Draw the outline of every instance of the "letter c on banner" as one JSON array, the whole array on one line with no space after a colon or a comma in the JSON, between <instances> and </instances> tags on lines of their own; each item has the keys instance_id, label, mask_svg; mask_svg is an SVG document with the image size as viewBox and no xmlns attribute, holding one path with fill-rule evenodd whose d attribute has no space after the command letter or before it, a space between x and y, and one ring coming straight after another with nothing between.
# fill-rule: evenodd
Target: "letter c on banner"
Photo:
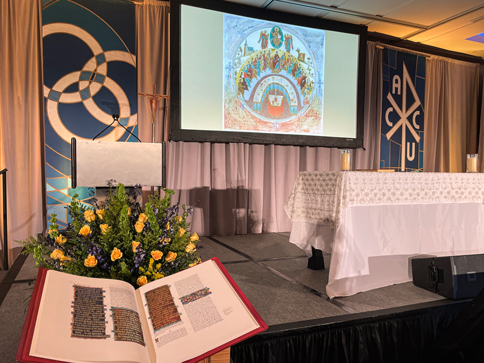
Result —
<instances>
[{"instance_id":1,"label":"letter c on banner","mask_svg":"<svg viewBox=\"0 0 484 363\"><path fill-rule=\"evenodd\" d=\"M420 111L416 111L413 115L413 119L412 122L415 129L420 129L419 125L416 122L416 118L420 113Z\"/></svg>"},{"instance_id":2,"label":"letter c on banner","mask_svg":"<svg viewBox=\"0 0 484 363\"><path fill-rule=\"evenodd\" d=\"M390 112L393 112L393 107L389 107L386 111L385 116L385 120L388 125L388 126L392 127L393 125L392 121L391 123L388 117Z\"/></svg>"}]
</instances>

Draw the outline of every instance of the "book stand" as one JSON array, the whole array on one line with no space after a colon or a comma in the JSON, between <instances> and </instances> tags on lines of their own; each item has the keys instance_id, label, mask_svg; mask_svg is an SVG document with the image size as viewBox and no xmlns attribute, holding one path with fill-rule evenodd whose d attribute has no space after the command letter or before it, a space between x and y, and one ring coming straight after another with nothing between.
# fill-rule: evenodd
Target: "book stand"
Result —
<instances>
[{"instance_id":1,"label":"book stand","mask_svg":"<svg viewBox=\"0 0 484 363\"><path fill-rule=\"evenodd\" d=\"M107 142L103 141L79 140L71 138L71 162L72 188L81 187L106 187L109 181L113 179L117 183L121 183L126 187L131 187L139 184L143 186L160 186L165 187L166 153L165 142L158 143Z\"/></svg>"}]
</instances>

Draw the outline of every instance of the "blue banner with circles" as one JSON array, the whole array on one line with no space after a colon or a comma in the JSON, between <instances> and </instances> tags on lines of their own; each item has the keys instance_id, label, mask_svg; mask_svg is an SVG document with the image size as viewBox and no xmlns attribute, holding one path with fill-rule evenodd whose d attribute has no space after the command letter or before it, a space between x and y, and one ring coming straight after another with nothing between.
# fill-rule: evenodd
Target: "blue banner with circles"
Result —
<instances>
[{"instance_id":1,"label":"blue banner with circles","mask_svg":"<svg viewBox=\"0 0 484 363\"><path fill-rule=\"evenodd\" d=\"M82 201L89 199L89 188L71 188L71 175L70 142L72 137L79 139L91 139L113 122L113 114L119 115L119 122L137 136L137 97L135 41L135 12L134 5L126 1L101 0L43 0L43 52L45 131L47 208L48 218L52 214L57 214L58 224L62 228L70 222L66 207L70 202L72 196L77 193ZM96 139L101 141L134 142L138 141L122 127L115 123Z\"/></svg>"},{"instance_id":2,"label":"blue banner with circles","mask_svg":"<svg viewBox=\"0 0 484 363\"><path fill-rule=\"evenodd\" d=\"M386 48L383 50L382 85L382 108L381 131L380 162L380 169L393 169L406 172L423 171L424 135L425 87L426 71L426 58L422 55L411 54Z\"/></svg>"}]
</instances>

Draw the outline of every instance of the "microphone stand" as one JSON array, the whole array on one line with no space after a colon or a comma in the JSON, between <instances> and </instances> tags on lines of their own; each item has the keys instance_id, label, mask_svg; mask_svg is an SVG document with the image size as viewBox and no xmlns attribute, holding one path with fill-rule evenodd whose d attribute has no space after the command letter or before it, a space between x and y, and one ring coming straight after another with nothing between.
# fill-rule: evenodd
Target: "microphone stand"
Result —
<instances>
[{"instance_id":1,"label":"microphone stand","mask_svg":"<svg viewBox=\"0 0 484 363\"><path fill-rule=\"evenodd\" d=\"M119 124L117 125L122 127L138 140L140 142L142 141L128 129L123 125L119 123L119 115L115 114L112 115L113 119L113 120L110 125L107 126L92 139L92 141L93 141L107 129L113 125L116 121L117 123Z\"/></svg>"}]
</instances>

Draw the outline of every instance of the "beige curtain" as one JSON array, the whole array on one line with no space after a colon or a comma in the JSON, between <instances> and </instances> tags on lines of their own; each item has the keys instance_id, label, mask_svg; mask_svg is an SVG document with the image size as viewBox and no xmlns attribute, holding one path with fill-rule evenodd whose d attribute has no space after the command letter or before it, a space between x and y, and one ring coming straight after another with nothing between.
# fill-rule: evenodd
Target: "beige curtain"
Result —
<instances>
[{"instance_id":1,"label":"beige curtain","mask_svg":"<svg viewBox=\"0 0 484 363\"><path fill-rule=\"evenodd\" d=\"M135 9L136 16L137 44L138 92L153 94L153 85L156 85L156 95L169 95L169 84L170 80L169 73L169 40L170 36L169 31L170 26L169 19L169 3L164 1L146 0L142 2L136 2ZM147 97L138 96L138 136L142 142L152 142L152 114L149 101ZM156 111L155 134L154 142L168 141L169 131L169 100L160 100Z\"/></svg>"},{"instance_id":2,"label":"beige curtain","mask_svg":"<svg viewBox=\"0 0 484 363\"><path fill-rule=\"evenodd\" d=\"M424 171L435 172L464 172L466 168L466 153L477 153L477 142L478 138L477 129L478 116L477 114L479 78L479 65L470 63L432 56L427 62L426 69L426 99L424 146L425 144L424 161Z\"/></svg>"},{"instance_id":3,"label":"beige curtain","mask_svg":"<svg viewBox=\"0 0 484 363\"><path fill-rule=\"evenodd\" d=\"M43 230L43 166L41 154L43 145L42 114L41 27L41 0L1 0L0 5L0 52L1 56L0 67L0 169L7 168L7 197L9 261L12 265L20 247L15 241L24 239Z\"/></svg>"},{"instance_id":4,"label":"beige curtain","mask_svg":"<svg viewBox=\"0 0 484 363\"><path fill-rule=\"evenodd\" d=\"M481 89L481 94L482 94L481 98L480 119L479 124L480 122L480 129L478 151L478 171L482 173L483 171L484 173L484 90ZM484 84L484 79L482 83ZM482 68L481 71L482 73Z\"/></svg>"}]
</instances>

